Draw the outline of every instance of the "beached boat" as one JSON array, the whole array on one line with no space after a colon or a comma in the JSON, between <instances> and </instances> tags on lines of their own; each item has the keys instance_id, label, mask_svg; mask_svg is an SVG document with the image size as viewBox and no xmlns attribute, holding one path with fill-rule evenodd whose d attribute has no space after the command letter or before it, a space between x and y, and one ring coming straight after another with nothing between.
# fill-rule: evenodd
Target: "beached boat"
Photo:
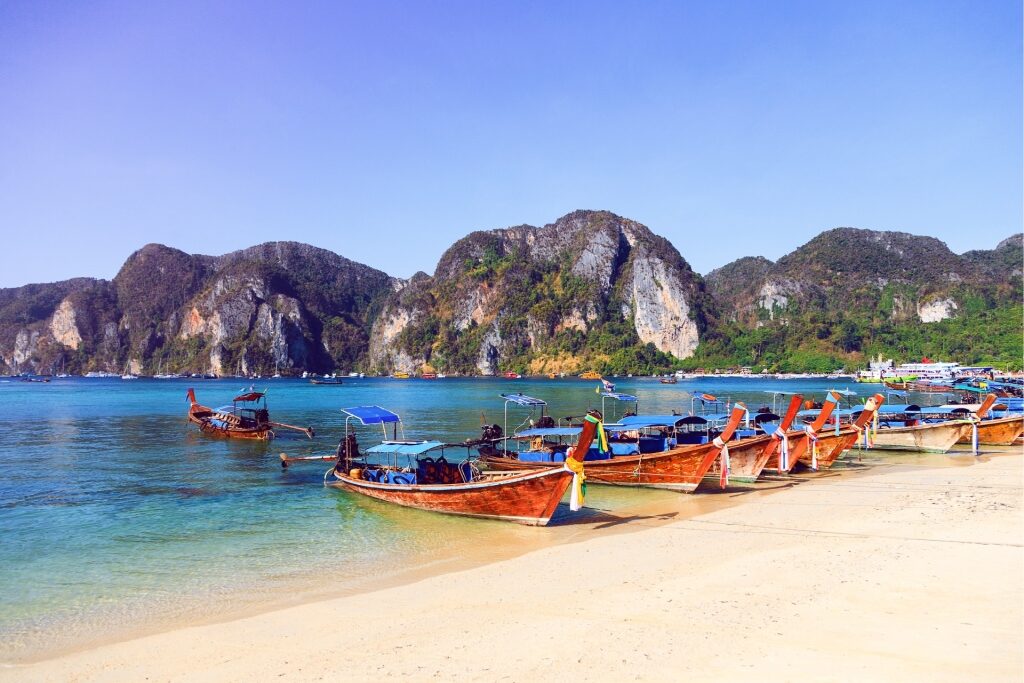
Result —
<instances>
[{"instance_id":1,"label":"beached boat","mask_svg":"<svg viewBox=\"0 0 1024 683\"><path fill-rule=\"evenodd\" d=\"M523 376L513 371L508 371L503 373L502 372L502 377L506 379L519 379Z\"/></svg>"},{"instance_id":2,"label":"beached boat","mask_svg":"<svg viewBox=\"0 0 1024 683\"><path fill-rule=\"evenodd\" d=\"M705 443L684 444L667 447L667 437L651 437L645 445L643 437L638 438L635 451L618 454L613 441L608 451L589 449L584 457L588 481L605 484L662 488L693 493L716 460L735 445L729 442L747 412L743 404L737 402L721 432ZM558 448L546 448L535 452L521 452L510 455L481 456L480 460L489 470L516 471L559 468L563 456ZM675 429L687 416L650 416L626 416L611 428L618 432L638 432L644 429ZM524 430L515 436L520 439L544 439L550 437L562 438L575 436L580 427L553 427ZM723 487L727 482L727 475L723 480Z\"/></svg>"},{"instance_id":3,"label":"beached boat","mask_svg":"<svg viewBox=\"0 0 1024 683\"><path fill-rule=\"evenodd\" d=\"M994 391L986 395L979 405L950 405L941 407L956 412L963 411L971 414L976 431L969 436L961 438L957 443L976 443L982 445L1013 445L1018 438L1024 433L1024 415L1009 413L1009 401ZM990 417L990 411L995 410L1003 411L1000 415Z\"/></svg>"},{"instance_id":4,"label":"beached boat","mask_svg":"<svg viewBox=\"0 0 1024 683\"><path fill-rule=\"evenodd\" d=\"M1001 445L1006 446L1013 445L1024 432L1024 416L1017 415L983 420L977 423L978 443L984 445ZM960 438L957 443L970 444L973 436L969 434Z\"/></svg>"},{"instance_id":5,"label":"beached boat","mask_svg":"<svg viewBox=\"0 0 1024 683\"><path fill-rule=\"evenodd\" d=\"M187 397L189 403L188 420L199 427L203 433L218 437L257 440L269 440L275 437L274 428L299 431L312 439L315 433L311 427L304 428L270 421L265 392L249 391L234 397L231 404L215 409L198 404L193 388L188 388Z\"/></svg>"},{"instance_id":6,"label":"beached boat","mask_svg":"<svg viewBox=\"0 0 1024 683\"><path fill-rule=\"evenodd\" d=\"M885 399L881 394L876 394L867 400L862 408L843 411L835 411L833 415L834 421L840 422L839 430L828 430L818 434L817 443L805 448L796 463L797 469L804 468L815 470L829 469L842 454L864 438L863 448L869 448L871 443L871 435L868 431L877 411L884 403ZM845 426L841 425L844 417L841 412L854 418Z\"/></svg>"},{"instance_id":7,"label":"beached boat","mask_svg":"<svg viewBox=\"0 0 1024 683\"><path fill-rule=\"evenodd\" d=\"M392 373L391 377L395 379L410 379L410 373L402 371L397 371Z\"/></svg>"},{"instance_id":8,"label":"beached boat","mask_svg":"<svg viewBox=\"0 0 1024 683\"><path fill-rule=\"evenodd\" d=\"M580 374L578 378L588 380L600 379L603 378L601 374L593 371L587 371Z\"/></svg>"},{"instance_id":9,"label":"beached boat","mask_svg":"<svg viewBox=\"0 0 1024 683\"><path fill-rule=\"evenodd\" d=\"M829 391L820 408L808 411L803 417L813 421L802 428L789 431L776 437L776 442L768 447L768 457L763 469L783 473L789 473L795 468L806 452L810 456L810 467L817 469L818 458L827 450L837 447L840 439L845 440L845 436L821 432L838 406L840 397L836 391Z\"/></svg>"},{"instance_id":10,"label":"beached boat","mask_svg":"<svg viewBox=\"0 0 1024 683\"><path fill-rule=\"evenodd\" d=\"M468 462L448 463L443 454L445 444L438 442L385 441L360 453L354 441L347 438L337 463L324 475L326 485L394 504L448 514L502 520L537 526L547 525L570 484L575 487L572 506L576 510L582 502L583 465L571 457L559 468L520 473L481 472ZM362 425L380 424L385 429L391 423L397 431L400 420L397 414L376 406L344 409L347 435L355 420ZM597 419L586 424L578 446L585 451L596 433ZM381 466L372 461L385 457L392 462ZM400 468L398 459L405 456L407 465ZM426 454L441 451L437 459Z\"/></svg>"},{"instance_id":11,"label":"beached boat","mask_svg":"<svg viewBox=\"0 0 1024 683\"><path fill-rule=\"evenodd\" d=\"M935 424L921 424L910 426L881 428L875 433L872 448L886 450L904 450L934 453L947 453L962 437L970 440L973 429L970 421L951 421Z\"/></svg>"},{"instance_id":12,"label":"beached boat","mask_svg":"<svg viewBox=\"0 0 1024 683\"><path fill-rule=\"evenodd\" d=\"M803 397L798 394L792 396L789 406L784 416L780 417L772 413L755 414L755 424L760 428L761 434L738 440L729 444L729 480L735 483L750 484L757 480L778 445L782 442L782 435L787 433L803 402ZM718 460L706 477L707 481L720 480L721 460ZM781 421L774 429L768 424L772 419Z\"/></svg>"}]
</instances>

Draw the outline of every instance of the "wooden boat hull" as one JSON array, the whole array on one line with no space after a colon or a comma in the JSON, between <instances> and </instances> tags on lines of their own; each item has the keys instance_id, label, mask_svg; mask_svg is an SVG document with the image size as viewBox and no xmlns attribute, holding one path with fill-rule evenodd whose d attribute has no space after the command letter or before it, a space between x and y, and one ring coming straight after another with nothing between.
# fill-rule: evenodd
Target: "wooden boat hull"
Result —
<instances>
[{"instance_id":1,"label":"wooden boat hull","mask_svg":"<svg viewBox=\"0 0 1024 683\"><path fill-rule=\"evenodd\" d=\"M729 483L752 484L757 480L764 468L772 452L772 441L779 441L770 435L761 435L729 442ZM709 471L704 478L706 484L718 487L721 473L721 459L716 459Z\"/></svg>"},{"instance_id":2,"label":"wooden boat hull","mask_svg":"<svg viewBox=\"0 0 1024 683\"><path fill-rule=\"evenodd\" d=\"M585 461L587 482L615 485L662 488L687 492L693 492L710 469L719 454L717 447L710 443L680 447L660 453L620 456L604 460ZM480 459L489 469L518 471L556 468L561 467L561 463L522 462L515 459L498 456L484 456Z\"/></svg>"},{"instance_id":3,"label":"wooden boat hull","mask_svg":"<svg viewBox=\"0 0 1024 683\"><path fill-rule=\"evenodd\" d=\"M978 425L978 436L979 444L988 445L1013 445L1017 438L1024 434L1024 416L1014 416L981 421ZM970 444L973 436L969 430L966 436L960 438L956 443Z\"/></svg>"},{"instance_id":4,"label":"wooden boat hull","mask_svg":"<svg viewBox=\"0 0 1024 683\"><path fill-rule=\"evenodd\" d=\"M817 469L828 469L841 454L855 443L858 435L857 431L848 427L842 428L837 436L834 430L819 433L817 443ZM783 471L788 473L793 471L812 467L814 460L806 432L799 430L794 430L788 433L789 448L788 467ZM763 469L780 472L780 460L779 445L770 446L770 454Z\"/></svg>"},{"instance_id":5,"label":"wooden boat hull","mask_svg":"<svg viewBox=\"0 0 1024 683\"><path fill-rule=\"evenodd\" d=\"M273 439L275 435L272 427L268 422L249 427L238 424L230 424L221 420L222 424L216 424L212 421L219 415L216 411L195 401L194 394L190 388L188 395L191 401L188 412L188 421L197 425L203 433L212 437L267 441Z\"/></svg>"},{"instance_id":6,"label":"wooden boat hull","mask_svg":"<svg viewBox=\"0 0 1024 683\"><path fill-rule=\"evenodd\" d=\"M873 449L915 451L933 453L946 453L962 438L970 439L972 428L969 422L951 422L935 424L925 424L908 427L880 428L874 436Z\"/></svg>"},{"instance_id":7,"label":"wooden boat hull","mask_svg":"<svg viewBox=\"0 0 1024 683\"><path fill-rule=\"evenodd\" d=\"M191 423L196 424L203 433L218 438L230 438L267 441L273 439L275 435L273 430L269 426L251 429L241 428L225 428L214 425L209 419L197 418L190 411L189 420Z\"/></svg>"},{"instance_id":8,"label":"wooden boat hull","mask_svg":"<svg viewBox=\"0 0 1024 683\"><path fill-rule=\"evenodd\" d=\"M844 452L855 445L860 433L851 427L843 427L837 436L834 431L818 435L817 470L829 469L840 456ZM811 468L814 463L812 456L808 448L805 448L804 452L796 463L798 468Z\"/></svg>"},{"instance_id":9,"label":"wooden boat hull","mask_svg":"<svg viewBox=\"0 0 1024 683\"><path fill-rule=\"evenodd\" d=\"M356 479L335 471L335 481L328 481L327 485L398 505L448 514L509 521L532 526L546 526L572 480L573 474L559 465L559 468L513 475L498 480L473 482L458 484L408 485L386 484Z\"/></svg>"}]
</instances>

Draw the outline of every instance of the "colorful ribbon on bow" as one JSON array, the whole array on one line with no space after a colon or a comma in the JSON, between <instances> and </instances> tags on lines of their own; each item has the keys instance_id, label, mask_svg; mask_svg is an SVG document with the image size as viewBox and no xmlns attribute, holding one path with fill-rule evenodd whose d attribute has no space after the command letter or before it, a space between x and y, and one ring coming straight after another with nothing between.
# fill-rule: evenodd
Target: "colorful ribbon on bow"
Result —
<instances>
[{"instance_id":1,"label":"colorful ribbon on bow","mask_svg":"<svg viewBox=\"0 0 1024 683\"><path fill-rule=\"evenodd\" d=\"M805 427L805 432L810 442L811 448L812 462L811 466L812 470L817 471L817 447L818 435L808 426Z\"/></svg>"},{"instance_id":2,"label":"colorful ribbon on bow","mask_svg":"<svg viewBox=\"0 0 1024 683\"><path fill-rule=\"evenodd\" d=\"M779 460L780 466L780 472L784 471L788 471L788 462L789 452L788 437L785 430L784 431L781 427L772 434L773 438L781 439Z\"/></svg>"},{"instance_id":3,"label":"colorful ribbon on bow","mask_svg":"<svg viewBox=\"0 0 1024 683\"><path fill-rule=\"evenodd\" d=\"M728 484L729 471L730 467L729 452L727 443L718 436L712 440L713 445L721 450L720 453L721 460L720 487L723 489L727 488Z\"/></svg>"},{"instance_id":4,"label":"colorful ribbon on bow","mask_svg":"<svg viewBox=\"0 0 1024 683\"><path fill-rule=\"evenodd\" d=\"M596 425L596 435L598 443L598 448L600 453L607 453L609 449L607 438L607 434L604 429L603 422L595 417L587 414L583 419Z\"/></svg>"},{"instance_id":5,"label":"colorful ribbon on bow","mask_svg":"<svg viewBox=\"0 0 1024 683\"><path fill-rule=\"evenodd\" d=\"M586 490L586 480L583 461L575 459L574 455L570 455L565 461L564 465L567 470L573 473L573 478L571 483L570 502L570 510L576 512L584 505Z\"/></svg>"}]
</instances>

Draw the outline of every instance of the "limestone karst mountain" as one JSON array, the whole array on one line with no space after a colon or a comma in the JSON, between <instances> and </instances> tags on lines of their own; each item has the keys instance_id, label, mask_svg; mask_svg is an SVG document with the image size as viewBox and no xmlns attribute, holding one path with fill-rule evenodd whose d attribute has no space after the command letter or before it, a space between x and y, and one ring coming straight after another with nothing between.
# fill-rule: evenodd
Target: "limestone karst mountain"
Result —
<instances>
[{"instance_id":1,"label":"limestone karst mountain","mask_svg":"<svg viewBox=\"0 0 1024 683\"><path fill-rule=\"evenodd\" d=\"M701 278L671 243L639 223L605 211L575 211L543 227L521 226L471 233L444 252L434 272L402 280L320 248L292 242L273 242L219 256L193 255L152 243L132 254L112 281L84 278L0 290L0 371L33 372L107 370L260 374L361 369L372 372L435 370L465 374L489 374L512 369L522 372L653 372L675 367L750 365L793 370L858 366L870 352L910 357L924 353L971 362L1020 362L1022 235L1014 235L992 249L955 254L936 238L848 228L828 230L775 262L756 256L743 257Z\"/></svg>"}]
</instances>

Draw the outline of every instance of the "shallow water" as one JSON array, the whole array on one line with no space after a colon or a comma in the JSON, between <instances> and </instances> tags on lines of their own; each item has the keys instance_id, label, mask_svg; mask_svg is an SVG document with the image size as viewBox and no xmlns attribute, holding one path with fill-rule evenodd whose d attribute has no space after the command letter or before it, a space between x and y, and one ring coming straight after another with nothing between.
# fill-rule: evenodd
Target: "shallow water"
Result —
<instances>
[{"instance_id":1,"label":"shallow water","mask_svg":"<svg viewBox=\"0 0 1024 683\"><path fill-rule=\"evenodd\" d=\"M402 414L408 438L435 438L454 442L477 436L482 422L505 422L500 392L519 391L547 399L556 418L601 406L594 381L449 379L435 380L346 379L343 386L315 386L300 380L263 380L273 420L316 427L316 439L286 435L268 444L210 439L185 421L187 387L194 386L201 403L222 406L243 386L243 380L135 380L73 378L43 384L0 381L0 521L0 660L10 661L186 621L209 620L255 608L287 604L311 595L366 589L413 569L454 561L485 562L549 543L571 541L584 531L628 530L632 522L659 523L679 514L696 514L727 501L717 496L688 496L662 491L590 487L587 514L575 517L562 505L551 528L542 529L438 515L383 504L322 486L324 462L281 470L277 454L308 455L332 452L343 429L342 406L378 404ZM698 380L663 386L653 379L621 379L617 390L639 394L642 414L691 409L688 391L706 391L757 406L772 402L765 390L800 391L820 398L831 381ZM510 432L530 413L511 406L507 424ZM606 404L609 420L622 408ZM878 389L851 386L862 395Z\"/></svg>"}]
</instances>

